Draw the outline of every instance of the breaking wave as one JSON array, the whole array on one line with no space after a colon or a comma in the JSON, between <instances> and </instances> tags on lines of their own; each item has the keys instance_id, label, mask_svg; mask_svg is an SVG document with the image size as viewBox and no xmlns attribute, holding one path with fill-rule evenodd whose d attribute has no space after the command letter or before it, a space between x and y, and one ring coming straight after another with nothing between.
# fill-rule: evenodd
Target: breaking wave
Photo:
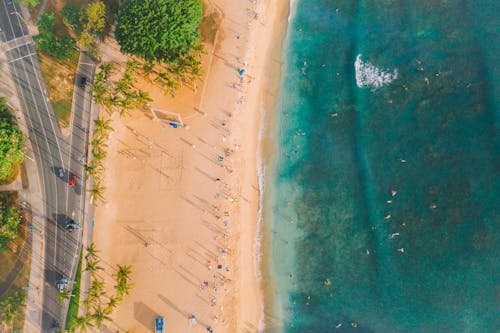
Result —
<instances>
[{"instance_id":1,"label":"breaking wave","mask_svg":"<svg viewBox=\"0 0 500 333\"><path fill-rule=\"evenodd\" d=\"M358 87L362 88L364 87L379 88L392 82L398 77L398 73L397 69L391 72L383 70L379 68L368 62L361 61L361 54L359 54L356 59L354 64L356 81Z\"/></svg>"}]
</instances>

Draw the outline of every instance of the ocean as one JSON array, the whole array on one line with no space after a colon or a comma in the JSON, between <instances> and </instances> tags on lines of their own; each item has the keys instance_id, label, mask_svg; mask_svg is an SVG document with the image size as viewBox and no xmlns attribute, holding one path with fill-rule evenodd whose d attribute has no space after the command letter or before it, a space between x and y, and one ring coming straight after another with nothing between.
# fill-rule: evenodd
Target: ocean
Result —
<instances>
[{"instance_id":1,"label":"ocean","mask_svg":"<svg viewBox=\"0 0 500 333\"><path fill-rule=\"evenodd\" d=\"M266 248L263 285L266 289L265 332L308 333L338 332L393 333L500 332L500 107L500 0L298 0L293 2L283 55L283 67L275 122L266 124L264 131L274 138L271 157L265 163L265 176L263 218Z\"/></svg>"}]
</instances>

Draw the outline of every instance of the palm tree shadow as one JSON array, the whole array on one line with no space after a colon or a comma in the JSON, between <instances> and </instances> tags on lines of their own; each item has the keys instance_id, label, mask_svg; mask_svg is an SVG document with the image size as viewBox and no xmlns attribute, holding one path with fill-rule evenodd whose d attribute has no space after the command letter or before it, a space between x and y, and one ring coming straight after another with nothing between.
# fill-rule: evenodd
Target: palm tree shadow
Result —
<instances>
[{"instance_id":1,"label":"palm tree shadow","mask_svg":"<svg viewBox=\"0 0 500 333\"><path fill-rule=\"evenodd\" d=\"M151 331L154 327L154 320L159 314L142 302L134 302L134 317L136 321L140 323L146 328Z\"/></svg>"},{"instance_id":2,"label":"palm tree shadow","mask_svg":"<svg viewBox=\"0 0 500 333\"><path fill-rule=\"evenodd\" d=\"M167 298L162 295L158 295L159 298L171 308L186 318L186 321L192 313L190 313L181 309L174 303ZM197 318L197 322L203 326L207 327L211 326L204 322L202 321Z\"/></svg>"}]
</instances>

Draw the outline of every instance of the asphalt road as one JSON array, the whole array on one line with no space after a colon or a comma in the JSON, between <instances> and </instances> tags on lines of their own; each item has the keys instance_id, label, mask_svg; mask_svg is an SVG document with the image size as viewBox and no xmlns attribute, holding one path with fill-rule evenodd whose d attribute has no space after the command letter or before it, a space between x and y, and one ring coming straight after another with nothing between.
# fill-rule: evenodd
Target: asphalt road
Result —
<instances>
[{"instance_id":1,"label":"asphalt road","mask_svg":"<svg viewBox=\"0 0 500 333\"><path fill-rule=\"evenodd\" d=\"M42 328L42 332L49 332L55 322L64 325L67 309L67 302L62 305L57 301L56 283L64 276L74 279L79 256L81 237L81 231L68 231L65 227L70 218L80 225L84 220L83 211L85 196L84 172L80 159L85 159L90 111L90 89L88 85L82 88L77 85L74 93L71 135L67 138L63 137L47 93L47 89L40 70L34 44L28 34L28 30L23 22L19 5L7 0L0 0L0 36L8 59L9 67L21 103L22 111L25 115L35 158L44 191L44 199L46 218L44 237L45 247ZM92 60L83 55L76 81L83 75L91 79L95 70ZM67 185L70 174L77 175L77 181L74 187Z\"/></svg>"}]
</instances>

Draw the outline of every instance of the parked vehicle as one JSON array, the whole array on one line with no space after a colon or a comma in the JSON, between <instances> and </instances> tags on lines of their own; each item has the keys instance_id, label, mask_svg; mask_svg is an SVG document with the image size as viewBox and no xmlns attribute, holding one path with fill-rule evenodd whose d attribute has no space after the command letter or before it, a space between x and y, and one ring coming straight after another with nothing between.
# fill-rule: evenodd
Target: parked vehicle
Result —
<instances>
[{"instance_id":1,"label":"parked vehicle","mask_svg":"<svg viewBox=\"0 0 500 333\"><path fill-rule=\"evenodd\" d=\"M162 316L155 318L155 333L164 333L164 317L160 317Z\"/></svg>"}]
</instances>

